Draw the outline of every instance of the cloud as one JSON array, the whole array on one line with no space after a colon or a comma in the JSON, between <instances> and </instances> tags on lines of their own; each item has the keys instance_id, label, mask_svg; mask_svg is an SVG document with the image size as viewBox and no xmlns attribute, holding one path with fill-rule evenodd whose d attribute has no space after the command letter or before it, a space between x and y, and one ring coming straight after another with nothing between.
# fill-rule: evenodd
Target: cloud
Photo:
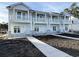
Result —
<instances>
[{"instance_id":1,"label":"cloud","mask_svg":"<svg viewBox=\"0 0 79 59\"><path fill-rule=\"evenodd\" d=\"M0 23L3 22L8 22L8 14L6 13L0 13Z\"/></svg>"},{"instance_id":2,"label":"cloud","mask_svg":"<svg viewBox=\"0 0 79 59\"><path fill-rule=\"evenodd\" d=\"M0 6L0 23L3 22L8 22L8 10L4 7Z\"/></svg>"},{"instance_id":3,"label":"cloud","mask_svg":"<svg viewBox=\"0 0 79 59\"><path fill-rule=\"evenodd\" d=\"M31 3L33 2L29 3L25 3L33 9L36 10L46 11L59 12L58 8L60 8L54 4L56 3L44 2L38 2L40 3L36 2Z\"/></svg>"},{"instance_id":4,"label":"cloud","mask_svg":"<svg viewBox=\"0 0 79 59\"><path fill-rule=\"evenodd\" d=\"M43 3L42 6L44 7L43 10L44 11L49 11L54 12L58 12L58 10L55 5L55 8L52 4L48 3Z\"/></svg>"},{"instance_id":5,"label":"cloud","mask_svg":"<svg viewBox=\"0 0 79 59\"><path fill-rule=\"evenodd\" d=\"M36 10L47 11L58 12L62 12L64 9L69 7L72 3L70 2L32 2L28 3L25 4L28 4L28 7L29 5L32 9Z\"/></svg>"}]
</instances>

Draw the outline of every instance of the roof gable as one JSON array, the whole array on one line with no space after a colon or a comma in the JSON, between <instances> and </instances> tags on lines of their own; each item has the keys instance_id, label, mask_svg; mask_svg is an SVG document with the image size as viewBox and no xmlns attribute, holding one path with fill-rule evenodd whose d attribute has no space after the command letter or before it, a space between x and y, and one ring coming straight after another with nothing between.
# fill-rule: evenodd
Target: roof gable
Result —
<instances>
[{"instance_id":1,"label":"roof gable","mask_svg":"<svg viewBox=\"0 0 79 59\"><path fill-rule=\"evenodd\" d=\"M13 8L21 10L28 10L29 9L30 11L30 8L23 3L21 2L17 3L16 3L9 6L6 8Z\"/></svg>"}]
</instances>

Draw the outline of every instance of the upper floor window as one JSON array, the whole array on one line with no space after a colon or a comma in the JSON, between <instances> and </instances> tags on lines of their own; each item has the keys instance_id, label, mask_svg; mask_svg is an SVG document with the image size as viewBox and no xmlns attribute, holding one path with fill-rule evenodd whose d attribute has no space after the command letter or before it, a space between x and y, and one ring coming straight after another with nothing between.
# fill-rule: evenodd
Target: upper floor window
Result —
<instances>
[{"instance_id":1,"label":"upper floor window","mask_svg":"<svg viewBox=\"0 0 79 59\"><path fill-rule=\"evenodd\" d=\"M17 12L17 19L21 19L21 12Z\"/></svg>"},{"instance_id":2,"label":"upper floor window","mask_svg":"<svg viewBox=\"0 0 79 59\"><path fill-rule=\"evenodd\" d=\"M52 19L58 19L58 17L56 16L52 16Z\"/></svg>"},{"instance_id":3,"label":"upper floor window","mask_svg":"<svg viewBox=\"0 0 79 59\"><path fill-rule=\"evenodd\" d=\"M32 13L32 18L35 18L36 16L35 12Z\"/></svg>"},{"instance_id":4,"label":"upper floor window","mask_svg":"<svg viewBox=\"0 0 79 59\"><path fill-rule=\"evenodd\" d=\"M66 15L66 19L69 19L68 15L67 17Z\"/></svg>"},{"instance_id":5,"label":"upper floor window","mask_svg":"<svg viewBox=\"0 0 79 59\"><path fill-rule=\"evenodd\" d=\"M64 19L64 16L61 16L61 19Z\"/></svg>"},{"instance_id":6,"label":"upper floor window","mask_svg":"<svg viewBox=\"0 0 79 59\"><path fill-rule=\"evenodd\" d=\"M27 19L25 18L26 16L25 15L27 14L23 13L23 20Z\"/></svg>"},{"instance_id":7,"label":"upper floor window","mask_svg":"<svg viewBox=\"0 0 79 59\"><path fill-rule=\"evenodd\" d=\"M46 21L44 20L45 16L44 14L43 14L37 14L37 21Z\"/></svg>"},{"instance_id":8,"label":"upper floor window","mask_svg":"<svg viewBox=\"0 0 79 59\"><path fill-rule=\"evenodd\" d=\"M14 33L20 33L20 27L18 26L14 26Z\"/></svg>"},{"instance_id":9,"label":"upper floor window","mask_svg":"<svg viewBox=\"0 0 79 59\"><path fill-rule=\"evenodd\" d=\"M44 18L44 15L42 14L38 14L36 15L40 18Z\"/></svg>"},{"instance_id":10,"label":"upper floor window","mask_svg":"<svg viewBox=\"0 0 79 59\"><path fill-rule=\"evenodd\" d=\"M32 14L32 20L35 20L36 15L34 14Z\"/></svg>"}]
</instances>

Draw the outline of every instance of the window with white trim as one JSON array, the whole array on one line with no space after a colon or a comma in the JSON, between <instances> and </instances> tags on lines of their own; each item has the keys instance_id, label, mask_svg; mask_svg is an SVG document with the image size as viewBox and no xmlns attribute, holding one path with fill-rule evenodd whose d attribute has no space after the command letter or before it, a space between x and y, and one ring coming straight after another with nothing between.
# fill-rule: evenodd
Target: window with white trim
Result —
<instances>
[{"instance_id":1,"label":"window with white trim","mask_svg":"<svg viewBox=\"0 0 79 59\"><path fill-rule=\"evenodd\" d=\"M52 19L58 19L58 17L56 16L52 16Z\"/></svg>"},{"instance_id":2,"label":"window with white trim","mask_svg":"<svg viewBox=\"0 0 79 59\"><path fill-rule=\"evenodd\" d=\"M21 12L17 12L17 19L21 19Z\"/></svg>"},{"instance_id":3,"label":"window with white trim","mask_svg":"<svg viewBox=\"0 0 79 59\"><path fill-rule=\"evenodd\" d=\"M20 27L18 26L14 26L14 33L20 33Z\"/></svg>"},{"instance_id":4,"label":"window with white trim","mask_svg":"<svg viewBox=\"0 0 79 59\"><path fill-rule=\"evenodd\" d=\"M69 19L69 16L66 16L66 19Z\"/></svg>"},{"instance_id":5,"label":"window with white trim","mask_svg":"<svg viewBox=\"0 0 79 59\"><path fill-rule=\"evenodd\" d=\"M53 26L53 31L56 31L56 26Z\"/></svg>"},{"instance_id":6,"label":"window with white trim","mask_svg":"<svg viewBox=\"0 0 79 59\"><path fill-rule=\"evenodd\" d=\"M68 27L66 25L65 28L66 32L68 29Z\"/></svg>"},{"instance_id":7,"label":"window with white trim","mask_svg":"<svg viewBox=\"0 0 79 59\"><path fill-rule=\"evenodd\" d=\"M62 19L64 19L64 16L59 17Z\"/></svg>"},{"instance_id":8,"label":"window with white trim","mask_svg":"<svg viewBox=\"0 0 79 59\"><path fill-rule=\"evenodd\" d=\"M39 27L35 27L34 30L35 31L39 32Z\"/></svg>"}]
</instances>

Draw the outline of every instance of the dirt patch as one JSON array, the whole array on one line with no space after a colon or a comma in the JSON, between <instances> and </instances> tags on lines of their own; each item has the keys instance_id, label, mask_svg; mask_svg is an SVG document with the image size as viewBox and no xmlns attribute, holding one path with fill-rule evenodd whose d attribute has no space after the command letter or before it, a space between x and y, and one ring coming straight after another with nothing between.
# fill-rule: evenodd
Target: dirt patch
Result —
<instances>
[{"instance_id":1,"label":"dirt patch","mask_svg":"<svg viewBox=\"0 0 79 59\"><path fill-rule=\"evenodd\" d=\"M0 57L45 57L45 55L41 52L30 42L27 40L26 42L26 39L17 39L13 40L0 40Z\"/></svg>"},{"instance_id":2,"label":"dirt patch","mask_svg":"<svg viewBox=\"0 0 79 59\"><path fill-rule=\"evenodd\" d=\"M35 37L42 41L48 44L61 50L62 51L63 51L71 55L76 57L79 56L79 41L77 40L66 39L57 37L50 35L48 36L37 36Z\"/></svg>"}]
</instances>

